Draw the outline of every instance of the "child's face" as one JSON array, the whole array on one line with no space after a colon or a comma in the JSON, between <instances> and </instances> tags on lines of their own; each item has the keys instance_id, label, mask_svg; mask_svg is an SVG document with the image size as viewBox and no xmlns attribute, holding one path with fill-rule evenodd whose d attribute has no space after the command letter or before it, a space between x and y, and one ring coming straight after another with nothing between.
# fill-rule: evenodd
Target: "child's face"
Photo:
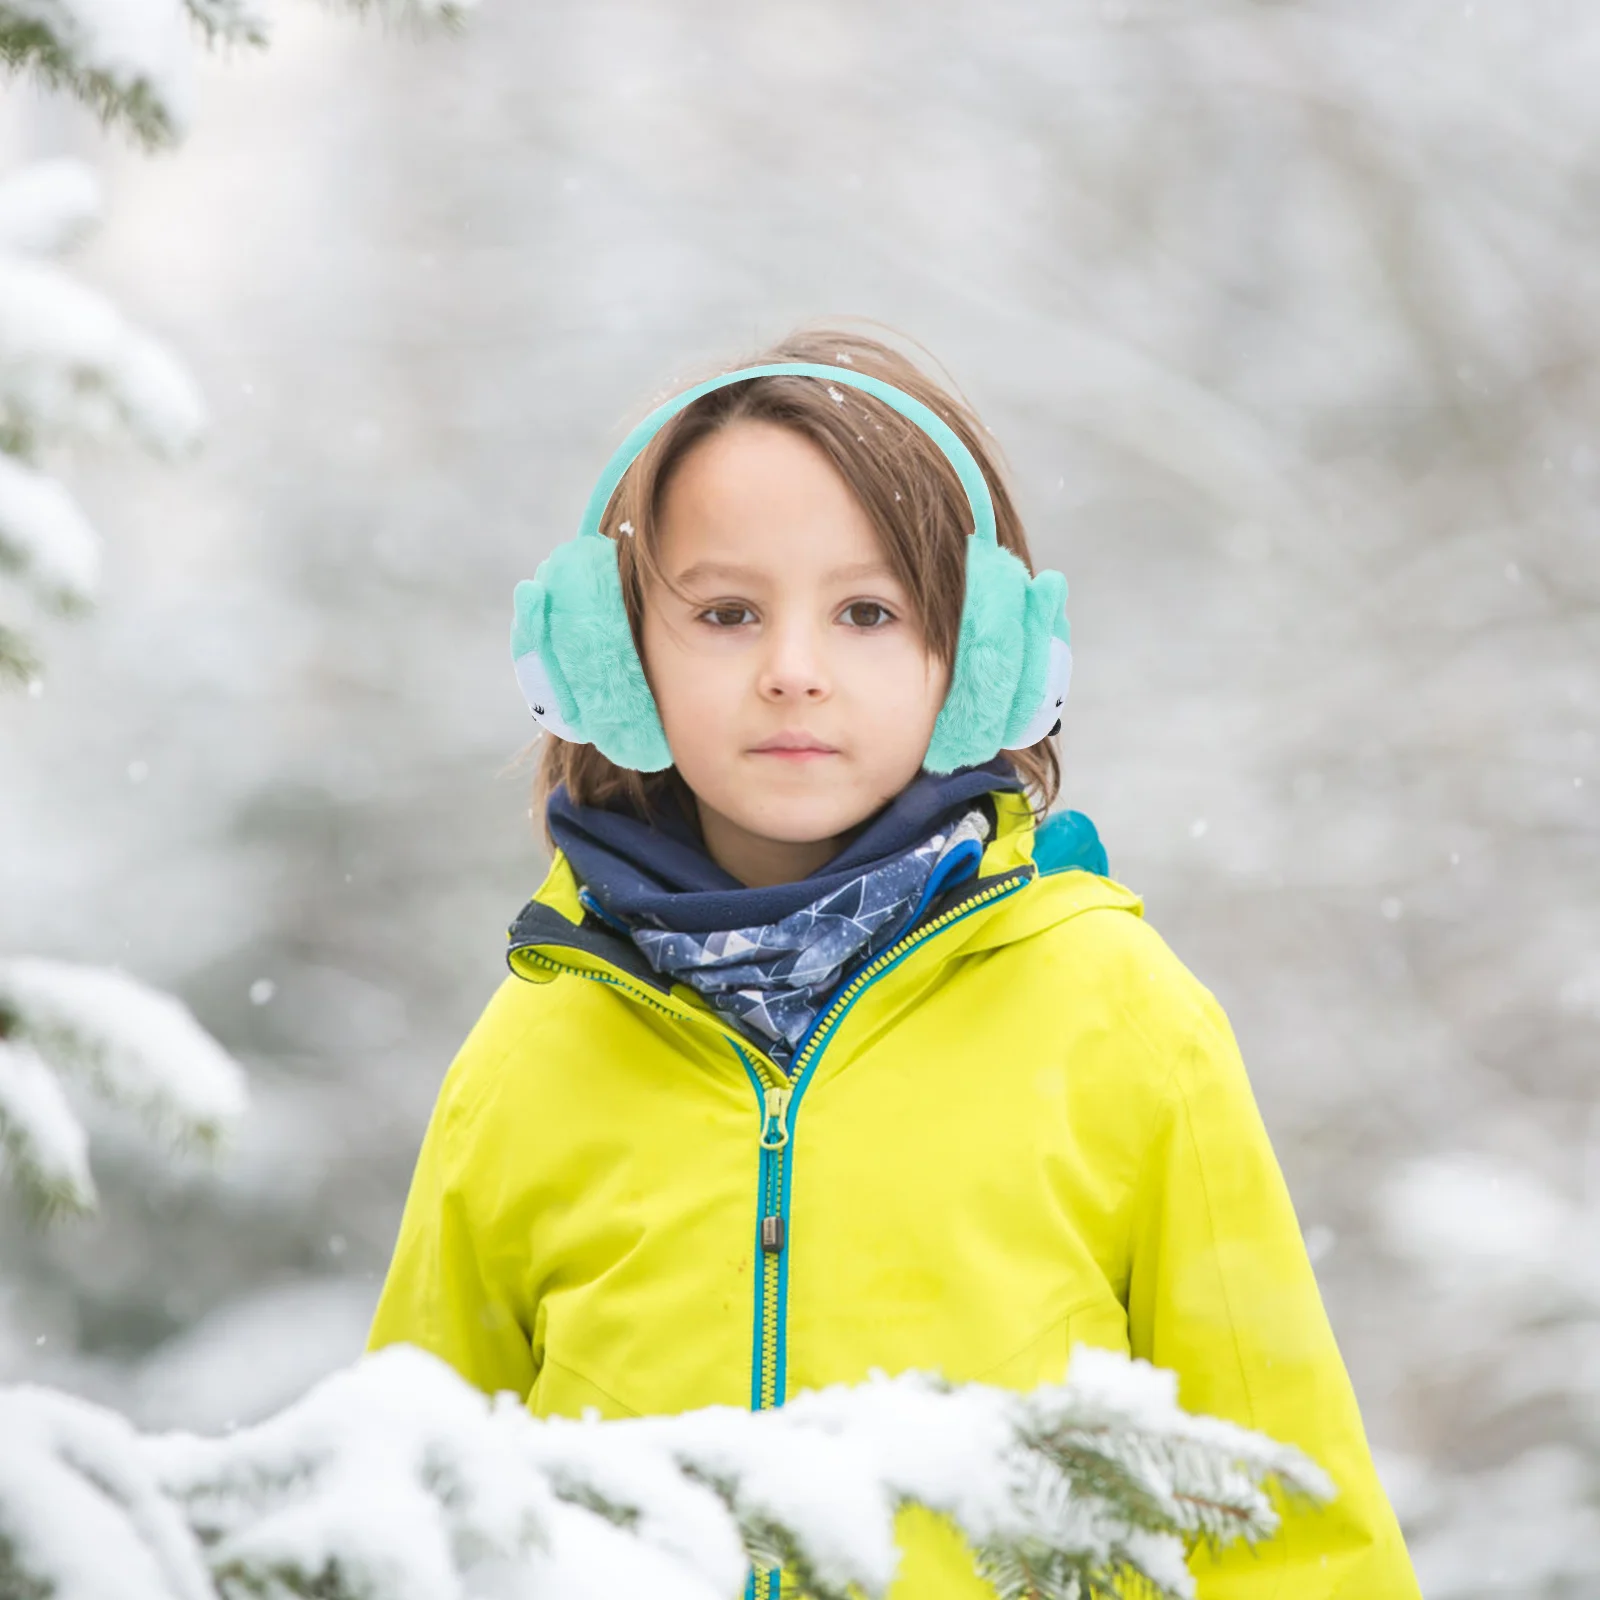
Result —
<instances>
[{"instance_id":1,"label":"child's face","mask_svg":"<svg viewBox=\"0 0 1600 1600\"><path fill-rule=\"evenodd\" d=\"M764 422L738 422L700 441L677 466L663 494L659 524L660 565L684 597L657 583L646 593L642 633L646 668L677 769L699 802L703 834L711 857L747 885L793 881L826 862L844 845L846 834L901 790L919 771L945 692L948 673L929 653L906 594L886 563L870 517L819 448L793 430ZM783 748L807 742L821 749Z\"/></svg>"}]
</instances>

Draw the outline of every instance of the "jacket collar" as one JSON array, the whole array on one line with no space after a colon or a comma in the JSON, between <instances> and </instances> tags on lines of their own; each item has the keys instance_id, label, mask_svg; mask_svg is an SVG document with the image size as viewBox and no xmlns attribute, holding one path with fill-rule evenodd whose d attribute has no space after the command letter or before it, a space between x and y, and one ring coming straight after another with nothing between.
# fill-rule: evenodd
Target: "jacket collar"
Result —
<instances>
[{"instance_id":1,"label":"jacket collar","mask_svg":"<svg viewBox=\"0 0 1600 1600\"><path fill-rule=\"evenodd\" d=\"M977 952L1028 937L1089 909L1112 908L1143 914L1140 898L1111 880L1080 871L1040 877L1033 859L1034 819L1028 801L1020 792L991 792L996 824L976 874L928 906L918 926L938 919L970 898L977 898L1007 878L1028 883L1027 892L1000 897L939 935L941 951L948 955ZM588 913L579 900L579 883L566 857L558 849L544 881L510 927L508 961L512 971L531 981L547 981L563 965L609 968L633 984L663 997L674 994L673 986L653 970L633 942ZM536 959L541 952L554 967ZM695 998L690 1009L704 1009Z\"/></svg>"}]
</instances>

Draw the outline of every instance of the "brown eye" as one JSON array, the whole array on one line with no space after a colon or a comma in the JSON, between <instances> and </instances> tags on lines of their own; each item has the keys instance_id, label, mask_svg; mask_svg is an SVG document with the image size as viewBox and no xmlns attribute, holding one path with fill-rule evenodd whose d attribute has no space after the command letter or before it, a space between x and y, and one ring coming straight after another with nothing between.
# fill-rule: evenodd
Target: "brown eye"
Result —
<instances>
[{"instance_id":1,"label":"brown eye","mask_svg":"<svg viewBox=\"0 0 1600 1600\"><path fill-rule=\"evenodd\" d=\"M874 629L893 619L892 615L885 606L873 601L860 601L851 603L846 609L844 615L852 626L869 630Z\"/></svg>"},{"instance_id":2,"label":"brown eye","mask_svg":"<svg viewBox=\"0 0 1600 1600\"><path fill-rule=\"evenodd\" d=\"M737 627L754 617L749 607L735 604L728 604L709 608L700 614L700 620L708 622L711 626L720 628Z\"/></svg>"}]
</instances>

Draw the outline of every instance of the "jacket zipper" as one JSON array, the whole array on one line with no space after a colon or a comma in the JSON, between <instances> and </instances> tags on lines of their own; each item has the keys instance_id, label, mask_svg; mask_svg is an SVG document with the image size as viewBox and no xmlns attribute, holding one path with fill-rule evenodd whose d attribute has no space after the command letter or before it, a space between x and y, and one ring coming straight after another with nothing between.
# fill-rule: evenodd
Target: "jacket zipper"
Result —
<instances>
[{"instance_id":1,"label":"jacket zipper","mask_svg":"<svg viewBox=\"0 0 1600 1600\"><path fill-rule=\"evenodd\" d=\"M934 934L1030 882L1034 873L1025 868L992 881L987 887L906 934L851 977L824 1008L800 1043L787 1076L770 1058L706 1019L733 1046L756 1090L761 1111L757 1246L761 1264L757 1282L752 1410L773 1409L785 1403L786 1377L783 1343L786 1319L788 1205L794 1119L801 1097L835 1029L865 990ZM524 949L522 956L540 965L611 984L679 1021L697 1020L688 1013L654 999L639 987L606 973L567 965ZM777 1600L781 1569L756 1569L746 1585L747 1600Z\"/></svg>"},{"instance_id":2,"label":"jacket zipper","mask_svg":"<svg viewBox=\"0 0 1600 1600\"><path fill-rule=\"evenodd\" d=\"M774 1302L781 1298L786 1279L788 1203L794 1121L801 1098L837 1026L863 993L874 983L929 938L982 907L1019 889L1032 876L1025 871L998 880L903 936L851 977L826 1005L798 1046L787 1080L765 1089L762 1144L763 1164L761 1234L764 1262L762 1306L759 1320L762 1330L758 1410L781 1405L786 1397L780 1346L782 1319Z\"/></svg>"},{"instance_id":3,"label":"jacket zipper","mask_svg":"<svg viewBox=\"0 0 1600 1600\"><path fill-rule=\"evenodd\" d=\"M984 906L1019 889L1033 877L1026 869L998 880L905 935L847 981L819 1015L797 1049L789 1076L780 1083L769 1080L763 1088L756 1066L737 1045L763 1100L758 1238L761 1264L756 1312L756 1366L751 1410L781 1407L786 1397L786 1363L782 1352L786 1328L788 1195L790 1186L793 1121L801 1097L835 1029L863 992L928 938ZM746 1585L746 1600L778 1600L782 1569L755 1569ZM770 1071L777 1071L775 1064L760 1058Z\"/></svg>"}]
</instances>

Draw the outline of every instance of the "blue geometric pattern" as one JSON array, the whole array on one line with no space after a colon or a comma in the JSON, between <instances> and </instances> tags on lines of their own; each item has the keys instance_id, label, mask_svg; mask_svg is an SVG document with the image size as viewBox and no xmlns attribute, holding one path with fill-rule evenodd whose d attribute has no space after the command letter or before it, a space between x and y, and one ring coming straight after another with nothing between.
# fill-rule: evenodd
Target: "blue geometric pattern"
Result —
<instances>
[{"instance_id":1,"label":"blue geometric pattern","mask_svg":"<svg viewBox=\"0 0 1600 1600\"><path fill-rule=\"evenodd\" d=\"M772 924L711 932L689 932L635 923L628 932L655 971L693 987L717 1010L781 1061L788 1061L825 999L849 967L864 963L890 945L920 910L930 886L941 887L975 865L989 826L982 809L973 809L952 828L941 830L908 851L864 870L859 877Z\"/></svg>"}]
</instances>

